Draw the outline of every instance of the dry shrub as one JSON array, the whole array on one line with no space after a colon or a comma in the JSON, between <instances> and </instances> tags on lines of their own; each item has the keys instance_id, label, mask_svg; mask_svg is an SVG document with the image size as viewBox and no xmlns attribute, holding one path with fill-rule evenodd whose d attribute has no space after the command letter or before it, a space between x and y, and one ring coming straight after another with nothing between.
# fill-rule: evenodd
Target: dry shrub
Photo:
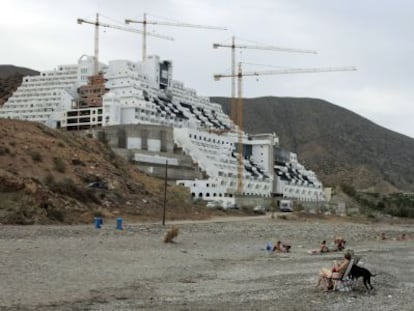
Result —
<instances>
[{"instance_id":1,"label":"dry shrub","mask_svg":"<svg viewBox=\"0 0 414 311\"><path fill-rule=\"evenodd\" d=\"M31 157L34 162L42 162L42 155L37 151L32 151L30 154Z\"/></svg>"},{"instance_id":2,"label":"dry shrub","mask_svg":"<svg viewBox=\"0 0 414 311\"><path fill-rule=\"evenodd\" d=\"M164 243L173 243L174 238L178 237L179 229L177 226L172 226L168 231L166 234L164 238Z\"/></svg>"},{"instance_id":3,"label":"dry shrub","mask_svg":"<svg viewBox=\"0 0 414 311\"><path fill-rule=\"evenodd\" d=\"M55 157L53 159L54 166L54 170L55 170L61 173L65 173L66 167L65 163L61 158Z\"/></svg>"}]
</instances>

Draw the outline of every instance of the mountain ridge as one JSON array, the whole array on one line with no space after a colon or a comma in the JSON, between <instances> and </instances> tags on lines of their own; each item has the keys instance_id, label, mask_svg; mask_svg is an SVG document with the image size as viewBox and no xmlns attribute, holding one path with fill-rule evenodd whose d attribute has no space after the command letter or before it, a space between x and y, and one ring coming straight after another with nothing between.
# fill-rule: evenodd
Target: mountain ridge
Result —
<instances>
[{"instance_id":1,"label":"mountain ridge","mask_svg":"<svg viewBox=\"0 0 414 311\"><path fill-rule=\"evenodd\" d=\"M249 98L243 99L243 114L244 118L243 127L248 133L274 132L280 137L280 146L298 154L299 160L309 169L314 170L326 186L335 186L345 183L361 189L379 192L414 191L414 138L386 129L363 117L347 109L319 99L308 98L278 97L265 96L267 97ZM210 97L211 101L221 104L225 112L229 114L229 107L230 99L225 97Z\"/></svg>"}]
</instances>

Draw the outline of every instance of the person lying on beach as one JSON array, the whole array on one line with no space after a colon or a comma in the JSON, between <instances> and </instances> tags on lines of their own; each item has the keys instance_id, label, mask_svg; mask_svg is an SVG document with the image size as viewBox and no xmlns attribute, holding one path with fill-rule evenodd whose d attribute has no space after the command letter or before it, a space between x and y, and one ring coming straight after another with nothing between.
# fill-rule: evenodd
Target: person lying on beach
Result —
<instances>
[{"instance_id":1,"label":"person lying on beach","mask_svg":"<svg viewBox=\"0 0 414 311\"><path fill-rule=\"evenodd\" d=\"M326 240L323 240L320 247L320 253L324 253L329 252L329 249L327 245L326 244Z\"/></svg>"},{"instance_id":2,"label":"person lying on beach","mask_svg":"<svg viewBox=\"0 0 414 311\"><path fill-rule=\"evenodd\" d=\"M290 252L290 250L291 246L286 244L286 245L281 242L282 241L277 241L274 246L273 249L274 253L276 251L287 253L285 252Z\"/></svg>"},{"instance_id":3,"label":"person lying on beach","mask_svg":"<svg viewBox=\"0 0 414 311\"><path fill-rule=\"evenodd\" d=\"M327 245L326 244L326 240L323 240L321 244L319 249L315 249L311 250L308 251L309 254L318 254L325 253L329 252L329 249Z\"/></svg>"},{"instance_id":4,"label":"person lying on beach","mask_svg":"<svg viewBox=\"0 0 414 311\"><path fill-rule=\"evenodd\" d=\"M407 237L405 233L401 233L403 234L399 234L396 239L398 241L402 241L407 240Z\"/></svg>"}]
</instances>

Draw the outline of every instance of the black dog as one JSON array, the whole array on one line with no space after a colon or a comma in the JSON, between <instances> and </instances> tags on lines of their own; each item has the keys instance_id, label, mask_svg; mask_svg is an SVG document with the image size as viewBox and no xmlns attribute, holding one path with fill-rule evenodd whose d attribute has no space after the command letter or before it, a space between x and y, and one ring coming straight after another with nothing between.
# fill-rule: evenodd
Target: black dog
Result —
<instances>
[{"instance_id":1,"label":"black dog","mask_svg":"<svg viewBox=\"0 0 414 311\"><path fill-rule=\"evenodd\" d=\"M375 275L365 268L355 265L353 265L351 269L349 274L351 279L358 279L359 277L363 277L363 282L368 291L374 289L374 288L371 284L371 277L375 277Z\"/></svg>"}]
</instances>

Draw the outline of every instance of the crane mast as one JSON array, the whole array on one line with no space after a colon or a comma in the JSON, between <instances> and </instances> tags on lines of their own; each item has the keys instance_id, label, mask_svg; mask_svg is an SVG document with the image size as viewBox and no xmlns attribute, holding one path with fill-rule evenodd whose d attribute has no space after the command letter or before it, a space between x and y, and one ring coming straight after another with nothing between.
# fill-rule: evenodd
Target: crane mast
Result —
<instances>
[{"instance_id":1,"label":"crane mast","mask_svg":"<svg viewBox=\"0 0 414 311\"><path fill-rule=\"evenodd\" d=\"M243 191L243 120L243 116L242 79L245 76L252 76L271 75L286 74L309 73L329 72L348 71L356 71L357 69L351 66L343 67L310 68L295 68L275 70L264 71L260 71L242 72L242 64L240 61L238 64L238 74L218 74L214 75L214 80L219 80L222 78L237 78L237 88L238 92L237 107L237 118L236 122L238 129L238 156L237 179L238 177L237 186L237 193L242 195Z\"/></svg>"},{"instance_id":2,"label":"crane mast","mask_svg":"<svg viewBox=\"0 0 414 311\"><path fill-rule=\"evenodd\" d=\"M211 26L192 24L187 23L171 22L153 21L147 20L147 15L145 12L142 20L139 20L125 19L125 23L128 24L133 23L142 24L142 58L143 62L146 59L147 55L147 34L150 35L147 31L147 25L151 24L152 25L168 26L181 27L186 27L203 29L220 30L227 30L227 28L221 27Z\"/></svg>"},{"instance_id":3,"label":"crane mast","mask_svg":"<svg viewBox=\"0 0 414 311\"><path fill-rule=\"evenodd\" d=\"M313 50L305 49L288 48L272 46L273 45L262 45L264 46L256 45L236 44L235 40L235 36L232 36L232 43L230 44L214 43L212 47L216 49L221 47L226 48L231 48L231 96L230 115L233 122L233 131L235 129L234 124L237 124L237 113L238 111L236 101L236 49L249 49L264 50L280 52L301 53L305 53L316 54L317 52Z\"/></svg>"},{"instance_id":4,"label":"crane mast","mask_svg":"<svg viewBox=\"0 0 414 311\"><path fill-rule=\"evenodd\" d=\"M97 75L99 70L99 61L98 63L99 55L99 15L100 14L96 13L96 19L94 33L94 41L95 39L94 46L94 75Z\"/></svg>"},{"instance_id":5,"label":"crane mast","mask_svg":"<svg viewBox=\"0 0 414 311\"><path fill-rule=\"evenodd\" d=\"M237 81L238 79L238 92L237 109L238 113L237 114L238 136L238 172L237 191L239 194L243 193L243 151L242 136L243 132L242 131L243 125L242 92L242 70L241 63L239 63L238 70Z\"/></svg>"}]
</instances>

